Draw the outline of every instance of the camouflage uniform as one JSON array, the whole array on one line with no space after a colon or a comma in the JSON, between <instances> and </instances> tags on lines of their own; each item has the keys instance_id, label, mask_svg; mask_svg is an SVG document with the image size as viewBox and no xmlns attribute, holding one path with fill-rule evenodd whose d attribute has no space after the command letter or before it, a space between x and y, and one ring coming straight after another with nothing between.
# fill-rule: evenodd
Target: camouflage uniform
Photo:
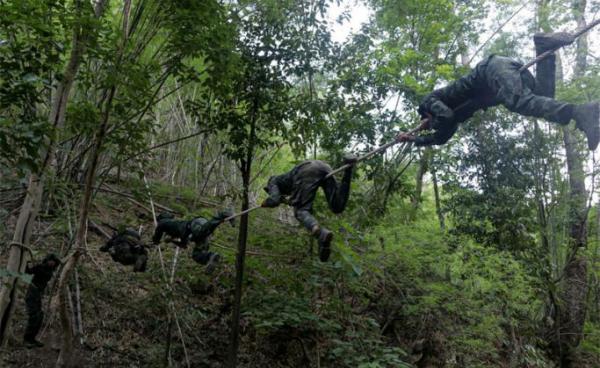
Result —
<instances>
[{"instance_id":1,"label":"camouflage uniform","mask_svg":"<svg viewBox=\"0 0 600 368\"><path fill-rule=\"evenodd\" d=\"M168 213L161 213L157 218L157 226L153 236L153 244L159 244L164 233L174 238L180 238L179 242L173 241L176 245L186 249L189 240L190 230L190 221L180 220L175 220L173 215Z\"/></svg>"},{"instance_id":2,"label":"camouflage uniform","mask_svg":"<svg viewBox=\"0 0 600 368\"><path fill-rule=\"evenodd\" d=\"M569 123L574 114L574 104L562 102L553 99L555 88L555 56L553 55L537 64L537 81L528 70L519 72L522 64L506 57L492 55L478 64L470 73L445 87L434 91L423 100L418 110L422 117L426 117L426 112L432 115L431 127L435 132L431 135L416 137L415 142L416 146L438 145L446 143L454 134L458 128L458 124L471 118L476 111L501 104L511 111L527 116L542 118L554 123L565 125ZM549 47L536 41L536 52L540 54L546 51Z\"/></svg>"},{"instance_id":3,"label":"camouflage uniform","mask_svg":"<svg viewBox=\"0 0 600 368\"><path fill-rule=\"evenodd\" d=\"M211 273L220 258L220 254L209 251L209 238L219 225L228 217L232 215L231 211L226 210L219 213L209 220L202 217L197 217L190 221L180 220L175 220L172 214L164 213L160 214L157 218L158 224L153 237L154 244L158 244L165 233L174 238L180 238L179 242L174 243L181 247L186 248L189 241L193 241L195 245L192 251L192 259L199 263L207 266L207 273ZM231 221L232 227L234 224L233 219Z\"/></svg>"},{"instance_id":4,"label":"camouflage uniform","mask_svg":"<svg viewBox=\"0 0 600 368\"><path fill-rule=\"evenodd\" d=\"M190 233L189 239L195 243L192 253L192 259L200 264L207 265L210 261L220 257L217 253L209 251L209 238L216 229L223 221L223 220L232 215L230 211L225 211L218 214L209 220L202 217L196 218L190 221L189 229Z\"/></svg>"},{"instance_id":5,"label":"camouflage uniform","mask_svg":"<svg viewBox=\"0 0 600 368\"><path fill-rule=\"evenodd\" d=\"M108 252L113 260L124 265L133 265L134 272L145 272L148 258L148 252L141 242L140 234L136 231L131 229L127 229L121 231L116 234L102 247L99 250L103 252Z\"/></svg>"},{"instance_id":6,"label":"camouflage uniform","mask_svg":"<svg viewBox=\"0 0 600 368\"><path fill-rule=\"evenodd\" d=\"M32 266L28 265L25 272L34 276L33 277L25 298L26 311L28 316L28 320L24 335L24 342L35 344L38 346L44 345L36 341L36 337L42 326L44 316L42 308L42 296L48 283L52 277L54 272L61 261L55 255L51 254L44 258L40 264ZM49 265L50 261L54 262L54 265Z\"/></svg>"},{"instance_id":7,"label":"camouflage uniform","mask_svg":"<svg viewBox=\"0 0 600 368\"><path fill-rule=\"evenodd\" d=\"M336 214L344 211L349 196L352 173L352 166L345 170L341 185L338 186L335 177L324 178L333 170L327 163L317 160L310 160L301 163L287 173L269 178L267 186L263 189L270 195L265 202L266 207L277 207L282 201L282 196L289 196L288 203L294 207L294 213L299 222L311 232L319 224L312 214L314 200L319 187L323 188L329 208Z\"/></svg>"}]
</instances>

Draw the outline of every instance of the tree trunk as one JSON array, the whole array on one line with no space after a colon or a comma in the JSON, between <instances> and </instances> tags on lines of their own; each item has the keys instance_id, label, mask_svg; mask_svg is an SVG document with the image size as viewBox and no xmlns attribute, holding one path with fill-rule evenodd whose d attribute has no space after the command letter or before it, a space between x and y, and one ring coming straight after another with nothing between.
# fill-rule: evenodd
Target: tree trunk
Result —
<instances>
[{"instance_id":1,"label":"tree trunk","mask_svg":"<svg viewBox=\"0 0 600 368\"><path fill-rule=\"evenodd\" d=\"M440 227L440 228L443 232L445 229L445 220L444 215L441 208L441 202L439 190L437 177L437 173L435 168L432 164L431 172L434 192L436 212L439 221Z\"/></svg>"},{"instance_id":2,"label":"tree trunk","mask_svg":"<svg viewBox=\"0 0 600 368\"><path fill-rule=\"evenodd\" d=\"M94 190L94 186L95 178L102 146L107 129L113 100L116 92L116 87L113 86L110 90L106 104L102 123L95 137L89 165L86 174L84 190L84 194L80 204L79 216L79 220L74 247L74 252L68 259L61 272L58 283L58 292L53 303L58 309L62 329L63 337L60 353L56 365L58 367L70 367L73 353L73 330L71 325L72 321L69 315L66 300L67 285L71 275L76 266L79 259L85 251L85 241L87 233L87 224L92 195Z\"/></svg>"},{"instance_id":3,"label":"tree trunk","mask_svg":"<svg viewBox=\"0 0 600 368\"><path fill-rule=\"evenodd\" d=\"M586 313L586 298L588 286L587 269L587 260L583 254L578 254L579 250L587 246L587 211L584 164L585 156L578 144L571 127L566 126L562 129L566 155L570 189L568 218L569 232L569 249L564 271L564 275L559 295L561 302L558 311L558 328L557 335L561 367L573 367L575 350L582 339ZM577 56L574 71L575 78L581 76L585 70L586 66L587 43L585 34L577 41ZM584 14L586 6L586 0L580 0L573 3L573 12L579 27L585 26Z\"/></svg>"},{"instance_id":4,"label":"tree trunk","mask_svg":"<svg viewBox=\"0 0 600 368\"><path fill-rule=\"evenodd\" d=\"M75 22L73 33L72 48L71 55L63 73L52 100L51 112L49 116L49 121L55 132L46 143L46 152L42 154L40 160L41 164L38 173L31 174L29 180L29 186L16 224L6 269L13 272L23 272L29 255L23 253L23 247L29 246L33 225L40 208L40 204L44 189L44 180L48 170L54 159L58 130L64 125L66 109L71 90L81 62L81 58L85 51L87 42L88 30L79 23ZM16 278L9 277L4 281L2 290L0 294L0 345L4 346L8 340L6 339L15 302L15 294L18 282ZM97 17L101 16L106 0L98 2L95 11ZM85 10L82 1L76 1L75 5L80 14Z\"/></svg>"},{"instance_id":5,"label":"tree trunk","mask_svg":"<svg viewBox=\"0 0 600 368\"><path fill-rule=\"evenodd\" d=\"M431 153L431 148L425 148L422 152L419 162L419 166L417 171L416 178L415 194L412 200L412 204L415 211L419 207L422 201L423 181L424 176L428 170Z\"/></svg>"},{"instance_id":6,"label":"tree trunk","mask_svg":"<svg viewBox=\"0 0 600 368\"><path fill-rule=\"evenodd\" d=\"M241 216L238 240L238 249L236 257L236 268L235 291L231 325L230 354L228 367L233 368L237 366L237 359L239 344L239 325L241 310L241 303L243 279L248 229L249 214ZM243 189L242 206L241 210L244 211L249 208L249 181L250 175L249 168L249 164L245 164L246 168L242 171Z\"/></svg>"},{"instance_id":7,"label":"tree trunk","mask_svg":"<svg viewBox=\"0 0 600 368\"><path fill-rule=\"evenodd\" d=\"M232 368L237 367L239 343L239 330L241 310L241 303L245 260L248 231L249 214L244 214L240 220L240 226L238 240L238 248L236 258L236 272L234 301L231 324L230 349L227 367ZM254 144L256 132L256 121L258 109L258 101L255 99L252 113L249 140L245 159L241 160L241 171L243 187L242 200L242 211L249 209L249 198L251 178L251 171L254 152Z\"/></svg>"}]
</instances>

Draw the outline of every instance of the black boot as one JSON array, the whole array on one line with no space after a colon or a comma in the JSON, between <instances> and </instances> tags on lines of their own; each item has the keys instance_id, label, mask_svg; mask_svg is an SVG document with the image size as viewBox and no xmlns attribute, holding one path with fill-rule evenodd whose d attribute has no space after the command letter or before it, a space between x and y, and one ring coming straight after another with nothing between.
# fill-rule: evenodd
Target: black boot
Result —
<instances>
[{"instance_id":1,"label":"black boot","mask_svg":"<svg viewBox=\"0 0 600 368\"><path fill-rule=\"evenodd\" d=\"M357 162L358 158L357 156L351 153L348 153L343 156L343 163L346 164L353 164Z\"/></svg>"},{"instance_id":2,"label":"black boot","mask_svg":"<svg viewBox=\"0 0 600 368\"><path fill-rule=\"evenodd\" d=\"M576 128L584 132L588 141L588 146L590 150L595 150L599 143L600 139L600 108L598 102L594 102L581 105L574 106L573 118L576 122Z\"/></svg>"},{"instance_id":3,"label":"black boot","mask_svg":"<svg viewBox=\"0 0 600 368\"><path fill-rule=\"evenodd\" d=\"M321 228L318 238L319 252L319 258L321 262L326 262L329 258L331 251L330 243L331 243L333 237L333 233L327 229Z\"/></svg>"},{"instance_id":4,"label":"black boot","mask_svg":"<svg viewBox=\"0 0 600 368\"><path fill-rule=\"evenodd\" d=\"M534 42L538 55L545 51L552 50L568 45L574 42L575 38L571 34L564 32L558 32L554 33L536 33L534 36Z\"/></svg>"}]
</instances>

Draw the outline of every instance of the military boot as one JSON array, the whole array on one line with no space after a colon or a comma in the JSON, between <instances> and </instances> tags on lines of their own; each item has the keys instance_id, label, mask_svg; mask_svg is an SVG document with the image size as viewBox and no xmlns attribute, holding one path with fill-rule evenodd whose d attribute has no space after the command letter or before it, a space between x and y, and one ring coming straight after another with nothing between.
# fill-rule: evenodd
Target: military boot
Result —
<instances>
[{"instance_id":1,"label":"military boot","mask_svg":"<svg viewBox=\"0 0 600 368\"><path fill-rule=\"evenodd\" d=\"M351 153L348 153L343 156L343 163L346 164L353 164L357 162L358 158L357 156Z\"/></svg>"},{"instance_id":2,"label":"military boot","mask_svg":"<svg viewBox=\"0 0 600 368\"><path fill-rule=\"evenodd\" d=\"M576 105L574 108L573 117L576 122L576 128L584 132L587 138L589 150L595 150L599 143L600 139L600 109L598 101L581 105Z\"/></svg>"},{"instance_id":3,"label":"military boot","mask_svg":"<svg viewBox=\"0 0 600 368\"><path fill-rule=\"evenodd\" d=\"M319 252L319 258L321 262L326 262L329 258L331 251L330 243L331 243L333 237L333 233L327 229L321 228L318 238Z\"/></svg>"},{"instance_id":4,"label":"military boot","mask_svg":"<svg viewBox=\"0 0 600 368\"><path fill-rule=\"evenodd\" d=\"M147 259L148 259L147 255L138 255L138 256L134 264L133 271L136 272L144 272L146 271Z\"/></svg>"},{"instance_id":5,"label":"military boot","mask_svg":"<svg viewBox=\"0 0 600 368\"><path fill-rule=\"evenodd\" d=\"M218 263L219 263L221 258L220 254L211 252L208 262L206 266L206 271L204 272L209 275L213 273L216 268Z\"/></svg>"},{"instance_id":6,"label":"military boot","mask_svg":"<svg viewBox=\"0 0 600 368\"><path fill-rule=\"evenodd\" d=\"M575 41L575 38L571 34L564 32L557 32L555 33L536 33L534 36L534 42L537 54L550 50L554 50L563 46L569 45Z\"/></svg>"}]
</instances>

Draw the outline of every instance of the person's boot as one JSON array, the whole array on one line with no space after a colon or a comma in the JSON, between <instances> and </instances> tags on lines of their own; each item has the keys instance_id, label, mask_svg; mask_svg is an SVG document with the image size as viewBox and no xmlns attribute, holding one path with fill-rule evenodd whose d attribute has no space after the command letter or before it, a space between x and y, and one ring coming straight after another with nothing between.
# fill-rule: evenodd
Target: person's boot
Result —
<instances>
[{"instance_id":1,"label":"person's boot","mask_svg":"<svg viewBox=\"0 0 600 368\"><path fill-rule=\"evenodd\" d=\"M23 340L27 348L40 348L44 346L44 344L34 338L27 338Z\"/></svg>"},{"instance_id":2,"label":"person's boot","mask_svg":"<svg viewBox=\"0 0 600 368\"><path fill-rule=\"evenodd\" d=\"M589 150L595 150L599 144L600 138L600 107L598 102L593 102L580 105L576 105L574 108L573 117L576 122L576 128L584 132L587 138Z\"/></svg>"},{"instance_id":3,"label":"person's boot","mask_svg":"<svg viewBox=\"0 0 600 368\"><path fill-rule=\"evenodd\" d=\"M148 257L145 255L140 255L134 264L133 271L136 272L144 272L146 271L147 259Z\"/></svg>"},{"instance_id":4,"label":"person's boot","mask_svg":"<svg viewBox=\"0 0 600 368\"><path fill-rule=\"evenodd\" d=\"M333 237L333 233L325 228L321 229L318 237L319 253L319 258L321 262L326 262L329 258L331 251L330 245Z\"/></svg>"},{"instance_id":5,"label":"person's boot","mask_svg":"<svg viewBox=\"0 0 600 368\"><path fill-rule=\"evenodd\" d=\"M358 158L357 156L351 153L348 153L343 156L343 163L346 164L353 164L357 162Z\"/></svg>"},{"instance_id":6,"label":"person's boot","mask_svg":"<svg viewBox=\"0 0 600 368\"><path fill-rule=\"evenodd\" d=\"M568 45L574 42L575 38L570 34L566 32L557 32L553 33L536 33L534 36L534 43L536 48L536 52L540 54L545 51L552 50Z\"/></svg>"},{"instance_id":7,"label":"person's boot","mask_svg":"<svg viewBox=\"0 0 600 368\"><path fill-rule=\"evenodd\" d=\"M206 274L210 275L211 274L213 273L216 268L218 263L219 263L221 258L220 254L216 253L211 253L208 262L206 266Z\"/></svg>"}]
</instances>

